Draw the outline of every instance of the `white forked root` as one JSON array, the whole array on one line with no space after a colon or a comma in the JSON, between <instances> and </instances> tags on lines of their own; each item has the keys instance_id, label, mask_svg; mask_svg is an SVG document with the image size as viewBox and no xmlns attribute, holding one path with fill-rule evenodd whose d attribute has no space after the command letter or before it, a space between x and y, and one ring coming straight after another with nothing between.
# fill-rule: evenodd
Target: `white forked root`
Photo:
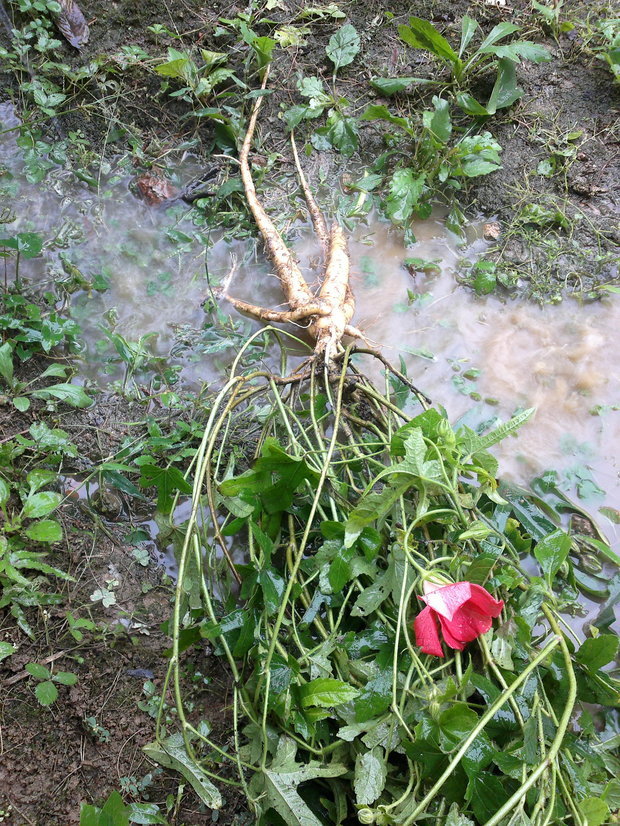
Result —
<instances>
[{"instance_id":1,"label":"white forked root","mask_svg":"<svg viewBox=\"0 0 620 826\"><path fill-rule=\"evenodd\" d=\"M322 283L317 295L313 293L304 278L293 254L288 248L258 199L249 164L249 152L262 99L260 95L256 100L239 156L240 171L248 204L264 242L266 250L281 284L290 310L286 311L271 310L239 300L227 295L227 299L240 311L263 321L306 323L308 331L315 341L315 353L322 356L328 364L343 350L341 340L344 335L363 339L362 333L350 325L356 307L349 281L350 264L347 240L342 228L336 223L328 230L324 217L314 198L301 168L294 139L291 134L292 147L297 172L315 231L323 249L325 261ZM265 89L268 71L261 87Z\"/></svg>"}]
</instances>

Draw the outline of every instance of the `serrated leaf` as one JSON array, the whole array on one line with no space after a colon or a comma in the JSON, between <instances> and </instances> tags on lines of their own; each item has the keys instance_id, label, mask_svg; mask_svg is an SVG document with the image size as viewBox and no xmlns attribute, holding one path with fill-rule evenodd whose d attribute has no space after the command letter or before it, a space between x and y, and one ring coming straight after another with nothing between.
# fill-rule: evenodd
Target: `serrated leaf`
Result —
<instances>
[{"instance_id":1,"label":"serrated leaf","mask_svg":"<svg viewBox=\"0 0 620 826\"><path fill-rule=\"evenodd\" d=\"M50 673L48 669L44 666L37 663L32 662L26 664L25 671L36 679L39 680L48 680L50 677Z\"/></svg>"},{"instance_id":2,"label":"serrated leaf","mask_svg":"<svg viewBox=\"0 0 620 826\"><path fill-rule=\"evenodd\" d=\"M222 805L222 798L220 793L201 768L199 764L188 755L186 749L182 733L177 733L168 737L160 743L154 742L145 746L143 750L148 757L163 766L178 772L190 783L200 799L211 809L220 809Z\"/></svg>"},{"instance_id":3,"label":"serrated leaf","mask_svg":"<svg viewBox=\"0 0 620 826\"><path fill-rule=\"evenodd\" d=\"M53 681L62 685L69 686L75 685L78 681L78 677L76 674L69 672L61 672L63 671L55 673L52 677Z\"/></svg>"},{"instance_id":4,"label":"serrated leaf","mask_svg":"<svg viewBox=\"0 0 620 826\"><path fill-rule=\"evenodd\" d=\"M380 747L376 747L371 751L365 752L357 756L355 765L354 786L357 805L370 805L376 801L383 791L387 777L387 766L383 755L383 751Z\"/></svg>"},{"instance_id":5,"label":"serrated leaf","mask_svg":"<svg viewBox=\"0 0 620 826\"><path fill-rule=\"evenodd\" d=\"M1 661L10 656L18 650L16 646L10 643L4 641L0 641L0 661Z\"/></svg>"},{"instance_id":6,"label":"serrated leaf","mask_svg":"<svg viewBox=\"0 0 620 826\"><path fill-rule=\"evenodd\" d=\"M387 215L393 222L403 224L412 216L415 209L419 204L425 189L426 173L414 174L413 169L398 169L393 174L390 184L390 190L385 202L385 210Z\"/></svg>"},{"instance_id":7,"label":"serrated leaf","mask_svg":"<svg viewBox=\"0 0 620 826\"><path fill-rule=\"evenodd\" d=\"M350 64L354 59L360 50L360 39L356 30L352 24L346 22L330 39L325 52L334 65L334 72L345 66Z\"/></svg>"},{"instance_id":8,"label":"serrated leaf","mask_svg":"<svg viewBox=\"0 0 620 826\"><path fill-rule=\"evenodd\" d=\"M48 706L55 702L58 697L58 691L54 683L46 679L46 681L38 683L35 688L35 694L39 703L43 706Z\"/></svg>"},{"instance_id":9,"label":"serrated leaf","mask_svg":"<svg viewBox=\"0 0 620 826\"><path fill-rule=\"evenodd\" d=\"M4 246L19 251L21 257L28 259L36 257L40 254L43 246L43 238L36 233L27 232L21 233L11 237L0 239L0 246Z\"/></svg>"}]
</instances>

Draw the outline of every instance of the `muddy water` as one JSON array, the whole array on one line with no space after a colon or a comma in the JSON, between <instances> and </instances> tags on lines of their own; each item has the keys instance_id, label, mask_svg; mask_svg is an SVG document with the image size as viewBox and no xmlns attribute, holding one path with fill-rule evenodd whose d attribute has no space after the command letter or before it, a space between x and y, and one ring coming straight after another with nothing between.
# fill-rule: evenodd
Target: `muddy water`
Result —
<instances>
[{"instance_id":1,"label":"muddy water","mask_svg":"<svg viewBox=\"0 0 620 826\"><path fill-rule=\"evenodd\" d=\"M405 250L401 234L376 218L360 225L351 238L352 280L358 306L354 322L396 364L402 355L410 378L436 402L447 409L453 421L463 416L469 425L499 417L506 419L518 409L535 406L537 415L518 435L496 448L503 477L522 484L550 467L556 469L567 491L584 496L591 511L603 506L620 509L620 413L618 329L620 325L620 301L613 298L584 306L572 301L546 308L477 296L457 283L464 259L473 260L484 247L477 224L470 226L470 244L462 248L437 217L415 225L417 244ZM234 348L214 345L214 319L200 307L210 290L238 263L228 289L236 297L274 307L283 302L278 284L250 242L230 244L201 226L196 212L182 205L167 210L148 206L131 193L128 163L103 164L96 185L79 182L69 170L53 164L42 181L33 180L32 165L10 131L0 135L3 201L15 211L16 220L4 226L2 235L34 230L48 240L42 257L21 263L20 274L44 286L61 280L70 283L73 264L89 282L95 278L106 290L79 288L70 297L72 312L83 328L87 349L83 355L85 371L105 388L124 371L104 331L119 333L131 342L146 335L146 350L179 367L182 382L193 389L205 382L217 385L234 354ZM294 246L310 281L319 277L318 249L306 226L293 228ZM191 159L170 159L178 183L191 179L199 169ZM407 256L436 262L439 269L413 275L402 265ZM234 319L241 338L259 324L241 317L224 301L220 308ZM0 129L18 125L8 106L0 106ZM613 540L619 528L600 512L600 524ZM190 330L202 330L200 343ZM209 347L204 350L206 324Z\"/></svg>"}]
</instances>

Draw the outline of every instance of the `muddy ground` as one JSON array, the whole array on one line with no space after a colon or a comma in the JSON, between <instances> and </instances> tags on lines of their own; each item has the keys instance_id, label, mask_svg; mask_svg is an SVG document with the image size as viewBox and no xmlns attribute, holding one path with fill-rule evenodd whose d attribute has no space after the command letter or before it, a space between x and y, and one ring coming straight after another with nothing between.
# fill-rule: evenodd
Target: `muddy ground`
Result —
<instances>
[{"instance_id":1,"label":"muddy ground","mask_svg":"<svg viewBox=\"0 0 620 826\"><path fill-rule=\"evenodd\" d=\"M139 780L154 770L140 749L154 737L154 719L145 709L144 682L162 685L169 639L160 627L169 615L172 589L156 559L147 568L138 563L126 535L149 515L123 503L116 516L71 498L60 508L66 542L53 553L53 562L75 577L63 590L64 603L30 618L37 632L34 642L24 637L6 611L0 621L0 637L19 646L19 652L1 663L0 724L0 809L13 808L4 823L66 826L79 823L79 802L100 802L127 777ZM416 13L456 36L463 13L469 13L487 29L505 19L523 26L531 40L545 43L553 55L552 63L522 66L518 72L524 99L487 126L503 146L503 169L474 183L462 195L462 205L472 213L498 217L503 231L495 251L502 283L513 292L553 301L566 292L589 294L596 286L617 280L620 200L620 90L603 64L588 51L588 21L611 15L604 3L565 3L564 16L581 24L555 40L522 0L510 6L444 1L412 2L397 7L376 1L338 4L362 36L362 55L341 74L337 87L360 113L368 102L383 102L367 85L373 75L424 75L431 70L426 54L409 49L396 38L395 26ZM125 151L132 136L143 166L163 164L165 153L185 139L196 139L207 164L213 145L211 130L188 115L188 106L160 92L160 77L139 67L120 68L115 56L123 46L139 46L160 57L168 45L230 50L232 64L242 76L247 49L230 36L213 37L218 17L232 18L244 8L225 2L184 2L83 0L82 6L91 28L91 42L79 53L64 45L62 59L74 66L102 57L109 59L117 86L113 94L88 80L75 100L74 112L59 119L64 134L80 128L97 153ZM270 83L275 92L266 102L259 150L282 153L283 171L291 167L279 109L299 102L294 82L298 73L332 75L324 45L342 21L328 18L311 24L303 46L277 51ZM58 425L69 431L81 454L94 464L115 451L123 435L123 422L144 418L144 408L115 398L101 398L94 409L61 415ZM187 662L187 690L207 714L221 743L229 737L227 676L205 648L195 650ZM170 793L174 798L169 819L172 824L205 824L212 819L189 790L176 800L178 778L159 772L145 790L129 789L125 800L149 800L163 804ZM38 707L23 668L27 662L44 662L53 655L64 669L80 675L75 687L61 687L59 701L48 709ZM373 124L362 124L359 156L348 162L337 156L315 154L306 162L310 176L319 164L324 174L336 176L381 148L380 130ZM36 405L25 415L0 406L0 440L9 440L47 413ZM565 228L520 223L522 208L532 202L561 209L569 221ZM575 148L562 162L561 173L548 178L537 174L538 164L550 156L549 145ZM226 804L219 823L252 823L240 799L224 788ZM66 610L97 625L79 644L69 632ZM280 23L292 22L304 4L280 1L268 14ZM115 605L106 608L89 597L111 579L118 580ZM419 93L411 93L390 103L405 110L424 105ZM178 42L147 28L160 23L183 35ZM15 77L4 73L5 93L21 101ZM110 126L118 127L119 140L109 144ZM192 678L198 670L206 679L198 683ZM94 717L101 731L84 721ZM65 474L84 469L67 466Z\"/></svg>"}]
</instances>

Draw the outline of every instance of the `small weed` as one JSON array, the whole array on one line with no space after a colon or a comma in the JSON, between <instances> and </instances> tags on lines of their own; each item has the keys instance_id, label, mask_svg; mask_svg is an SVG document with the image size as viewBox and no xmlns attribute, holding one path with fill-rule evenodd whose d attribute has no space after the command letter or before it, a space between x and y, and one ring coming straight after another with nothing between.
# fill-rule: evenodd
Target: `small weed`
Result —
<instances>
[{"instance_id":1,"label":"small weed","mask_svg":"<svg viewBox=\"0 0 620 826\"><path fill-rule=\"evenodd\" d=\"M108 743L111 738L111 734L107 729L97 722L96 717L93 716L84 718L83 723L88 732L100 743Z\"/></svg>"},{"instance_id":2,"label":"small weed","mask_svg":"<svg viewBox=\"0 0 620 826\"><path fill-rule=\"evenodd\" d=\"M29 663L25 666L25 670L37 681L35 688L35 695L38 701L41 706L48 706L54 703L58 698L58 693L57 684L67 686L71 686L77 684L78 678L76 674L69 672L59 672L53 673L46 667L37 663Z\"/></svg>"}]
</instances>

